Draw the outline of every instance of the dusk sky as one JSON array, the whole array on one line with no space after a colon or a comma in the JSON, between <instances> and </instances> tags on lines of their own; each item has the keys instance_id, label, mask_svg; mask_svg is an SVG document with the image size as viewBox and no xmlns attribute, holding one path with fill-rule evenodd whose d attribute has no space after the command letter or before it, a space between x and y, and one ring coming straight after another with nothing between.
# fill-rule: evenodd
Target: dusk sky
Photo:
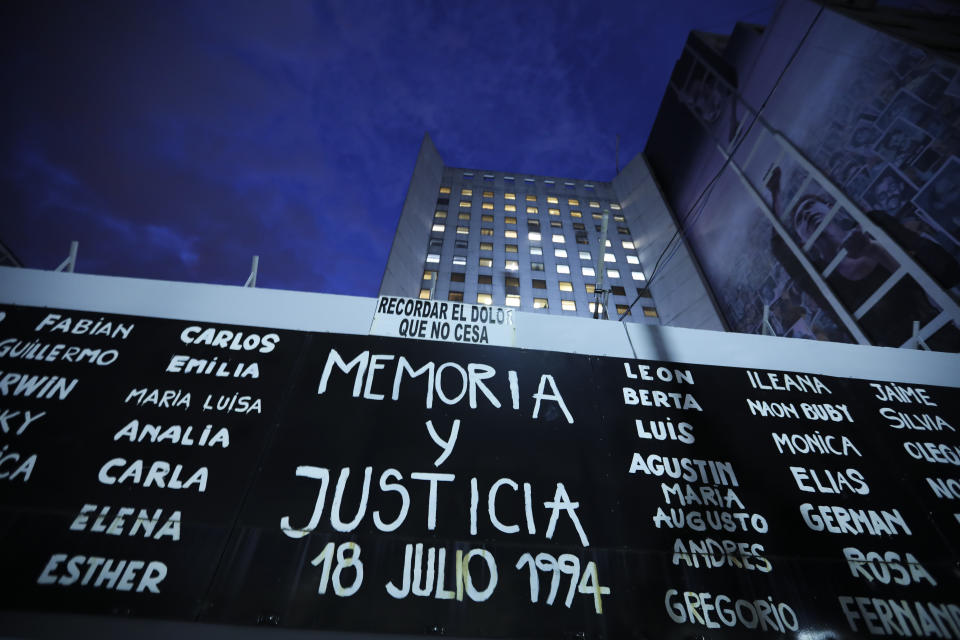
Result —
<instances>
[{"instance_id":1,"label":"dusk sky","mask_svg":"<svg viewBox=\"0 0 960 640\"><path fill-rule=\"evenodd\" d=\"M241 285L248 275L251 255L260 254L259 286L375 297L423 134L429 132L447 165L609 181L614 175L615 136L619 133L621 166L643 149L673 65L691 29L729 33L737 21L769 23L776 0L580 2L447 2L5 2L0 9L3 97L0 157L0 239L28 268L53 269L66 257L71 239L80 241L78 272Z\"/></svg>"}]
</instances>

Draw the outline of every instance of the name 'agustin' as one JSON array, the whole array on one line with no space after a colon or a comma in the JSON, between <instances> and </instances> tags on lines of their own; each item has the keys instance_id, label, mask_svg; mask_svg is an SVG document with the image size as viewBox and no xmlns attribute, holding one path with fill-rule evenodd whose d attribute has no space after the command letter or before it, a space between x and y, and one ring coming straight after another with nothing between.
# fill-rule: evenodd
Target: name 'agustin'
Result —
<instances>
[{"instance_id":1,"label":"name 'agustin'","mask_svg":"<svg viewBox=\"0 0 960 640\"><path fill-rule=\"evenodd\" d=\"M487 380L502 391L505 386L510 395L511 408L520 411L520 396L518 375L516 370L508 370L506 384L501 378L497 379L497 370L488 364L468 363L466 367L454 362L445 362L438 365L431 361L416 368L403 356L388 354L371 354L368 349L347 362L335 349L331 349L323 369L318 389L318 395L326 394L335 367L345 374L353 373L352 396L372 400L383 400L387 394L375 391L375 385L379 385L383 392L389 391L391 400L398 401L404 378L411 379L426 375L425 394L425 406L432 409L435 395L445 405L457 404L466 397L471 409L477 408L478 397L484 397L495 408L501 408L501 402L488 385ZM548 400L556 403L568 422L574 424L574 419L568 409L551 374L541 374L536 394L531 395L535 401L532 411L532 418L538 418L542 401ZM392 374L377 374L386 368L390 362L395 369ZM384 380L392 377L392 387L383 389Z\"/></svg>"}]
</instances>

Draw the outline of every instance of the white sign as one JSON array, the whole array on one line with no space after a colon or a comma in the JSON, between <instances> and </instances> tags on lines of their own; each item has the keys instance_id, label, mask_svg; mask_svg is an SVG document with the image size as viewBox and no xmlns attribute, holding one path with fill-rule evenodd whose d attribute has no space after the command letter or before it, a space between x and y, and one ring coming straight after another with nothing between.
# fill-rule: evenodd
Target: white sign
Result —
<instances>
[{"instance_id":1,"label":"white sign","mask_svg":"<svg viewBox=\"0 0 960 640\"><path fill-rule=\"evenodd\" d=\"M380 296L370 331L371 335L502 346L515 346L515 309L481 304L473 304L449 301L426 300L392 296Z\"/></svg>"}]
</instances>

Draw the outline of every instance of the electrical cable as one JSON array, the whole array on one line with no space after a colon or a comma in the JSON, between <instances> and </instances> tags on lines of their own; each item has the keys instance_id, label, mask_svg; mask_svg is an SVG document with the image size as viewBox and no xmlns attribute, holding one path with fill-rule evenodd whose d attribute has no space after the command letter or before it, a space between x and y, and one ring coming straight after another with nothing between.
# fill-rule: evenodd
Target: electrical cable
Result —
<instances>
[{"instance_id":1,"label":"electrical cable","mask_svg":"<svg viewBox=\"0 0 960 640\"><path fill-rule=\"evenodd\" d=\"M622 322L648 290L658 271L661 261L669 250L676 239L690 230L685 228L687 221L707 192L711 191L747 137L787 72L822 14L825 5L821 3L819 9L765 98L758 109L754 111L752 120L723 162L716 174L704 188L678 224L678 228L659 255L653 268L643 288L639 290L636 298L617 319ZM734 100L733 107L735 110L739 93L734 89ZM699 213L691 223L690 229L699 218ZM679 248L679 242L671 254L671 257Z\"/></svg>"}]
</instances>

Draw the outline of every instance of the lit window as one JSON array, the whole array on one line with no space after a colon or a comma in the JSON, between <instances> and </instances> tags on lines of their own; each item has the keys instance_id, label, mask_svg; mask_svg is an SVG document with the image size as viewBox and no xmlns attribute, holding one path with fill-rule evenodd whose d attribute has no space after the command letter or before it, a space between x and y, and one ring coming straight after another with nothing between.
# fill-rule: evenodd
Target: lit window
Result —
<instances>
[{"instance_id":1,"label":"lit window","mask_svg":"<svg viewBox=\"0 0 960 640\"><path fill-rule=\"evenodd\" d=\"M639 263L639 259L634 255L627 255L626 257L626 261L630 264L638 265Z\"/></svg>"},{"instance_id":2,"label":"lit window","mask_svg":"<svg viewBox=\"0 0 960 640\"><path fill-rule=\"evenodd\" d=\"M432 254L427 254L426 262L429 263L438 263L440 262L440 258L439 254L434 254L430 253Z\"/></svg>"},{"instance_id":3,"label":"lit window","mask_svg":"<svg viewBox=\"0 0 960 640\"><path fill-rule=\"evenodd\" d=\"M595 188L596 187L592 184L586 183L588 184L584 184L584 188L588 190L594 190Z\"/></svg>"},{"instance_id":4,"label":"lit window","mask_svg":"<svg viewBox=\"0 0 960 640\"><path fill-rule=\"evenodd\" d=\"M481 304L492 305L493 301L492 294L488 293L477 293L477 303Z\"/></svg>"},{"instance_id":5,"label":"lit window","mask_svg":"<svg viewBox=\"0 0 960 640\"><path fill-rule=\"evenodd\" d=\"M455 301L463 301L463 291L450 291L448 294L448 300Z\"/></svg>"},{"instance_id":6,"label":"lit window","mask_svg":"<svg viewBox=\"0 0 960 640\"><path fill-rule=\"evenodd\" d=\"M527 177L523 179L525 183L533 184L535 182L534 178Z\"/></svg>"},{"instance_id":7,"label":"lit window","mask_svg":"<svg viewBox=\"0 0 960 640\"><path fill-rule=\"evenodd\" d=\"M528 240L533 241L539 241L541 240L541 236L540 232L538 232L532 231L528 233Z\"/></svg>"},{"instance_id":8,"label":"lit window","mask_svg":"<svg viewBox=\"0 0 960 640\"><path fill-rule=\"evenodd\" d=\"M632 279L636 281L641 281L645 280L645 277L642 271L632 271L631 274Z\"/></svg>"},{"instance_id":9,"label":"lit window","mask_svg":"<svg viewBox=\"0 0 960 640\"><path fill-rule=\"evenodd\" d=\"M483 251L492 251L493 249L493 244L489 242L481 242L480 245L480 250Z\"/></svg>"},{"instance_id":10,"label":"lit window","mask_svg":"<svg viewBox=\"0 0 960 640\"><path fill-rule=\"evenodd\" d=\"M453 265L461 266L466 265L466 257L464 256L454 256L453 259Z\"/></svg>"},{"instance_id":11,"label":"lit window","mask_svg":"<svg viewBox=\"0 0 960 640\"><path fill-rule=\"evenodd\" d=\"M494 195L492 191L484 191L482 195L483 198L493 198Z\"/></svg>"},{"instance_id":12,"label":"lit window","mask_svg":"<svg viewBox=\"0 0 960 640\"><path fill-rule=\"evenodd\" d=\"M548 300L545 298L533 298L533 309L548 309Z\"/></svg>"},{"instance_id":13,"label":"lit window","mask_svg":"<svg viewBox=\"0 0 960 640\"><path fill-rule=\"evenodd\" d=\"M545 184L550 185L554 185L555 183L555 181L551 179L545 179L544 182Z\"/></svg>"},{"instance_id":14,"label":"lit window","mask_svg":"<svg viewBox=\"0 0 960 640\"><path fill-rule=\"evenodd\" d=\"M614 254L609 253L605 253L604 256L604 262L616 262L616 258Z\"/></svg>"},{"instance_id":15,"label":"lit window","mask_svg":"<svg viewBox=\"0 0 960 640\"><path fill-rule=\"evenodd\" d=\"M433 280L436 276L437 272L436 271L428 270L423 271L423 275L422 279L425 280Z\"/></svg>"},{"instance_id":16,"label":"lit window","mask_svg":"<svg viewBox=\"0 0 960 640\"><path fill-rule=\"evenodd\" d=\"M433 232L444 232L445 230L445 225L443 224L434 224L431 228Z\"/></svg>"},{"instance_id":17,"label":"lit window","mask_svg":"<svg viewBox=\"0 0 960 640\"><path fill-rule=\"evenodd\" d=\"M621 296L625 296L626 294L625 290L623 286L615 285L611 287L611 291L614 295Z\"/></svg>"},{"instance_id":18,"label":"lit window","mask_svg":"<svg viewBox=\"0 0 960 640\"><path fill-rule=\"evenodd\" d=\"M623 248L626 249L631 249L629 250L635 249L634 245L632 241L626 241L626 240L621 242Z\"/></svg>"},{"instance_id":19,"label":"lit window","mask_svg":"<svg viewBox=\"0 0 960 640\"><path fill-rule=\"evenodd\" d=\"M527 206L526 209L526 213L531 214L538 214L538 208L535 206Z\"/></svg>"},{"instance_id":20,"label":"lit window","mask_svg":"<svg viewBox=\"0 0 960 640\"><path fill-rule=\"evenodd\" d=\"M530 265L531 267L531 271L544 271L544 263L542 262L531 262Z\"/></svg>"},{"instance_id":21,"label":"lit window","mask_svg":"<svg viewBox=\"0 0 960 640\"><path fill-rule=\"evenodd\" d=\"M492 267L492 258L488 258L480 257L478 263L480 267Z\"/></svg>"},{"instance_id":22,"label":"lit window","mask_svg":"<svg viewBox=\"0 0 960 640\"><path fill-rule=\"evenodd\" d=\"M516 212L516 206L511 204L505 204L504 208L506 212Z\"/></svg>"},{"instance_id":23,"label":"lit window","mask_svg":"<svg viewBox=\"0 0 960 640\"><path fill-rule=\"evenodd\" d=\"M588 251L580 250L579 253L579 258L582 260L591 260L592 258L591 253Z\"/></svg>"},{"instance_id":24,"label":"lit window","mask_svg":"<svg viewBox=\"0 0 960 640\"><path fill-rule=\"evenodd\" d=\"M561 300L561 309L565 311L576 311L576 305L575 301L571 300Z\"/></svg>"},{"instance_id":25,"label":"lit window","mask_svg":"<svg viewBox=\"0 0 960 640\"><path fill-rule=\"evenodd\" d=\"M595 292L595 284L591 283L585 283L585 289L586 293L590 294L594 294Z\"/></svg>"},{"instance_id":26,"label":"lit window","mask_svg":"<svg viewBox=\"0 0 960 640\"><path fill-rule=\"evenodd\" d=\"M494 179L494 175L492 174L484 174L483 178L484 178L485 181L493 181Z\"/></svg>"},{"instance_id":27,"label":"lit window","mask_svg":"<svg viewBox=\"0 0 960 640\"><path fill-rule=\"evenodd\" d=\"M557 264L556 267L557 273L562 274L569 274L570 272L570 268L568 265L564 264Z\"/></svg>"},{"instance_id":28,"label":"lit window","mask_svg":"<svg viewBox=\"0 0 960 640\"><path fill-rule=\"evenodd\" d=\"M447 213L447 211L441 210L436 210L435 213L434 218L439 219L446 219Z\"/></svg>"},{"instance_id":29,"label":"lit window","mask_svg":"<svg viewBox=\"0 0 960 640\"><path fill-rule=\"evenodd\" d=\"M495 231L491 228L481 228L481 236L493 236Z\"/></svg>"},{"instance_id":30,"label":"lit window","mask_svg":"<svg viewBox=\"0 0 960 640\"><path fill-rule=\"evenodd\" d=\"M621 210L621 205L618 203L611 203L609 207L613 210Z\"/></svg>"},{"instance_id":31,"label":"lit window","mask_svg":"<svg viewBox=\"0 0 960 640\"><path fill-rule=\"evenodd\" d=\"M617 222L625 222L625 219L623 215L618 214L613 216L614 220Z\"/></svg>"},{"instance_id":32,"label":"lit window","mask_svg":"<svg viewBox=\"0 0 960 640\"><path fill-rule=\"evenodd\" d=\"M450 278L451 282L458 282L460 283L465 282L465 274L461 272L451 272Z\"/></svg>"},{"instance_id":33,"label":"lit window","mask_svg":"<svg viewBox=\"0 0 960 640\"><path fill-rule=\"evenodd\" d=\"M565 243L565 239L563 235L561 234L553 234L552 237L552 241L555 243L562 244L560 243Z\"/></svg>"},{"instance_id":34,"label":"lit window","mask_svg":"<svg viewBox=\"0 0 960 640\"><path fill-rule=\"evenodd\" d=\"M587 276L595 276L595 271L593 267L586 266L582 266L584 267L581 267L581 271L582 275Z\"/></svg>"},{"instance_id":35,"label":"lit window","mask_svg":"<svg viewBox=\"0 0 960 640\"><path fill-rule=\"evenodd\" d=\"M472 205L470 201L460 201L459 203L459 207L462 208L470 208Z\"/></svg>"},{"instance_id":36,"label":"lit window","mask_svg":"<svg viewBox=\"0 0 960 640\"><path fill-rule=\"evenodd\" d=\"M630 235L630 230L627 228L618 226L617 229L618 234L625 235Z\"/></svg>"},{"instance_id":37,"label":"lit window","mask_svg":"<svg viewBox=\"0 0 960 640\"><path fill-rule=\"evenodd\" d=\"M516 193L506 192L504 196L506 200L515 200L516 198Z\"/></svg>"},{"instance_id":38,"label":"lit window","mask_svg":"<svg viewBox=\"0 0 960 640\"><path fill-rule=\"evenodd\" d=\"M531 246L530 249L530 254L538 256L542 255L542 248L537 246Z\"/></svg>"},{"instance_id":39,"label":"lit window","mask_svg":"<svg viewBox=\"0 0 960 640\"><path fill-rule=\"evenodd\" d=\"M520 296L517 294L506 294L505 305L511 307L520 307Z\"/></svg>"},{"instance_id":40,"label":"lit window","mask_svg":"<svg viewBox=\"0 0 960 640\"><path fill-rule=\"evenodd\" d=\"M458 214L458 219L461 220L470 220L470 213L468 212L462 212Z\"/></svg>"},{"instance_id":41,"label":"lit window","mask_svg":"<svg viewBox=\"0 0 960 640\"><path fill-rule=\"evenodd\" d=\"M494 207L493 203L489 202L483 202L482 205L482 209L485 210L492 210L495 208Z\"/></svg>"},{"instance_id":42,"label":"lit window","mask_svg":"<svg viewBox=\"0 0 960 640\"><path fill-rule=\"evenodd\" d=\"M505 247L505 252L510 253L517 253L518 251L518 245L514 244L506 244Z\"/></svg>"},{"instance_id":43,"label":"lit window","mask_svg":"<svg viewBox=\"0 0 960 640\"><path fill-rule=\"evenodd\" d=\"M568 205L571 206L579 206L581 202L577 199L570 198L572 199L568 199Z\"/></svg>"},{"instance_id":44,"label":"lit window","mask_svg":"<svg viewBox=\"0 0 960 640\"><path fill-rule=\"evenodd\" d=\"M510 288L518 288L520 285L519 279L516 277L505 276L505 287Z\"/></svg>"},{"instance_id":45,"label":"lit window","mask_svg":"<svg viewBox=\"0 0 960 640\"><path fill-rule=\"evenodd\" d=\"M567 253L565 249L559 248L554 250L554 253L555 257L563 258L567 258Z\"/></svg>"},{"instance_id":46,"label":"lit window","mask_svg":"<svg viewBox=\"0 0 960 640\"><path fill-rule=\"evenodd\" d=\"M461 235L465 235L469 234L469 227L465 226L457 226L456 231L457 234Z\"/></svg>"},{"instance_id":47,"label":"lit window","mask_svg":"<svg viewBox=\"0 0 960 640\"><path fill-rule=\"evenodd\" d=\"M468 188L463 188L461 191L461 195L466 196L472 196L472 189Z\"/></svg>"},{"instance_id":48,"label":"lit window","mask_svg":"<svg viewBox=\"0 0 960 640\"><path fill-rule=\"evenodd\" d=\"M492 285L492 275L486 275L482 274L477 276L477 281L479 285Z\"/></svg>"},{"instance_id":49,"label":"lit window","mask_svg":"<svg viewBox=\"0 0 960 640\"><path fill-rule=\"evenodd\" d=\"M646 317L656 318L658 315L656 309L652 307L643 307L643 315Z\"/></svg>"},{"instance_id":50,"label":"lit window","mask_svg":"<svg viewBox=\"0 0 960 640\"><path fill-rule=\"evenodd\" d=\"M492 215L488 214L483 214L481 217L481 221L484 222L492 222L494 221L494 217Z\"/></svg>"},{"instance_id":51,"label":"lit window","mask_svg":"<svg viewBox=\"0 0 960 640\"><path fill-rule=\"evenodd\" d=\"M515 239L519 236L517 236L517 231L515 230L505 230L504 235L505 238L510 239Z\"/></svg>"},{"instance_id":52,"label":"lit window","mask_svg":"<svg viewBox=\"0 0 960 640\"><path fill-rule=\"evenodd\" d=\"M576 185L572 182L566 182L565 181L564 186L569 189L573 189L575 186Z\"/></svg>"},{"instance_id":53,"label":"lit window","mask_svg":"<svg viewBox=\"0 0 960 640\"><path fill-rule=\"evenodd\" d=\"M602 218L602 214L600 213L592 213L592 218L596 220L601 220Z\"/></svg>"},{"instance_id":54,"label":"lit window","mask_svg":"<svg viewBox=\"0 0 960 640\"><path fill-rule=\"evenodd\" d=\"M452 189L448 186L443 186L441 187L440 188L440 194L450 194Z\"/></svg>"},{"instance_id":55,"label":"lit window","mask_svg":"<svg viewBox=\"0 0 960 640\"><path fill-rule=\"evenodd\" d=\"M558 204L558 198L554 196L548 196L546 201L550 204Z\"/></svg>"},{"instance_id":56,"label":"lit window","mask_svg":"<svg viewBox=\"0 0 960 640\"><path fill-rule=\"evenodd\" d=\"M536 202L537 198L535 194L527 194L526 197L526 201L531 202Z\"/></svg>"},{"instance_id":57,"label":"lit window","mask_svg":"<svg viewBox=\"0 0 960 640\"><path fill-rule=\"evenodd\" d=\"M542 279L532 279L532 287L535 289L546 289L546 281Z\"/></svg>"},{"instance_id":58,"label":"lit window","mask_svg":"<svg viewBox=\"0 0 960 640\"><path fill-rule=\"evenodd\" d=\"M630 309L628 305L620 304L616 304L616 308L618 316L631 315Z\"/></svg>"},{"instance_id":59,"label":"lit window","mask_svg":"<svg viewBox=\"0 0 960 640\"><path fill-rule=\"evenodd\" d=\"M588 304L588 308L590 313L594 313L595 309L598 305L597 304L593 302L589 302ZM603 313L603 306L601 303L599 306L599 313Z\"/></svg>"},{"instance_id":60,"label":"lit window","mask_svg":"<svg viewBox=\"0 0 960 640\"><path fill-rule=\"evenodd\" d=\"M589 203L589 207L592 208L599 208L599 202L595 201L590 201Z\"/></svg>"},{"instance_id":61,"label":"lit window","mask_svg":"<svg viewBox=\"0 0 960 640\"><path fill-rule=\"evenodd\" d=\"M609 248L609 247L613 246L611 244L611 242L608 238L605 243L605 246Z\"/></svg>"},{"instance_id":62,"label":"lit window","mask_svg":"<svg viewBox=\"0 0 960 640\"><path fill-rule=\"evenodd\" d=\"M517 222L517 218L512 216L508 216L504 218L505 225L506 224L511 224L515 225Z\"/></svg>"},{"instance_id":63,"label":"lit window","mask_svg":"<svg viewBox=\"0 0 960 640\"><path fill-rule=\"evenodd\" d=\"M519 271L519 264L517 260L505 260L505 269L509 271Z\"/></svg>"},{"instance_id":64,"label":"lit window","mask_svg":"<svg viewBox=\"0 0 960 640\"><path fill-rule=\"evenodd\" d=\"M549 215L555 216L559 216L561 211L557 208L549 208L548 211Z\"/></svg>"},{"instance_id":65,"label":"lit window","mask_svg":"<svg viewBox=\"0 0 960 640\"><path fill-rule=\"evenodd\" d=\"M608 270L607 271L607 275L611 278L615 278L619 279L620 275L619 270L615 269L610 269Z\"/></svg>"},{"instance_id":66,"label":"lit window","mask_svg":"<svg viewBox=\"0 0 960 640\"><path fill-rule=\"evenodd\" d=\"M573 292L573 286L571 282L565 281L558 281L559 291L568 292Z\"/></svg>"},{"instance_id":67,"label":"lit window","mask_svg":"<svg viewBox=\"0 0 960 640\"><path fill-rule=\"evenodd\" d=\"M431 294L431 290L429 289L420 289L419 294L419 298L422 299L430 299Z\"/></svg>"},{"instance_id":68,"label":"lit window","mask_svg":"<svg viewBox=\"0 0 960 640\"><path fill-rule=\"evenodd\" d=\"M578 218L576 219L582 218L582 214L580 211L572 210L571 209L570 214L571 218Z\"/></svg>"},{"instance_id":69,"label":"lit window","mask_svg":"<svg viewBox=\"0 0 960 640\"><path fill-rule=\"evenodd\" d=\"M474 176L475 175L471 172L467 172L463 173L463 178L466 179L472 179Z\"/></svg>"}]
</instances>

